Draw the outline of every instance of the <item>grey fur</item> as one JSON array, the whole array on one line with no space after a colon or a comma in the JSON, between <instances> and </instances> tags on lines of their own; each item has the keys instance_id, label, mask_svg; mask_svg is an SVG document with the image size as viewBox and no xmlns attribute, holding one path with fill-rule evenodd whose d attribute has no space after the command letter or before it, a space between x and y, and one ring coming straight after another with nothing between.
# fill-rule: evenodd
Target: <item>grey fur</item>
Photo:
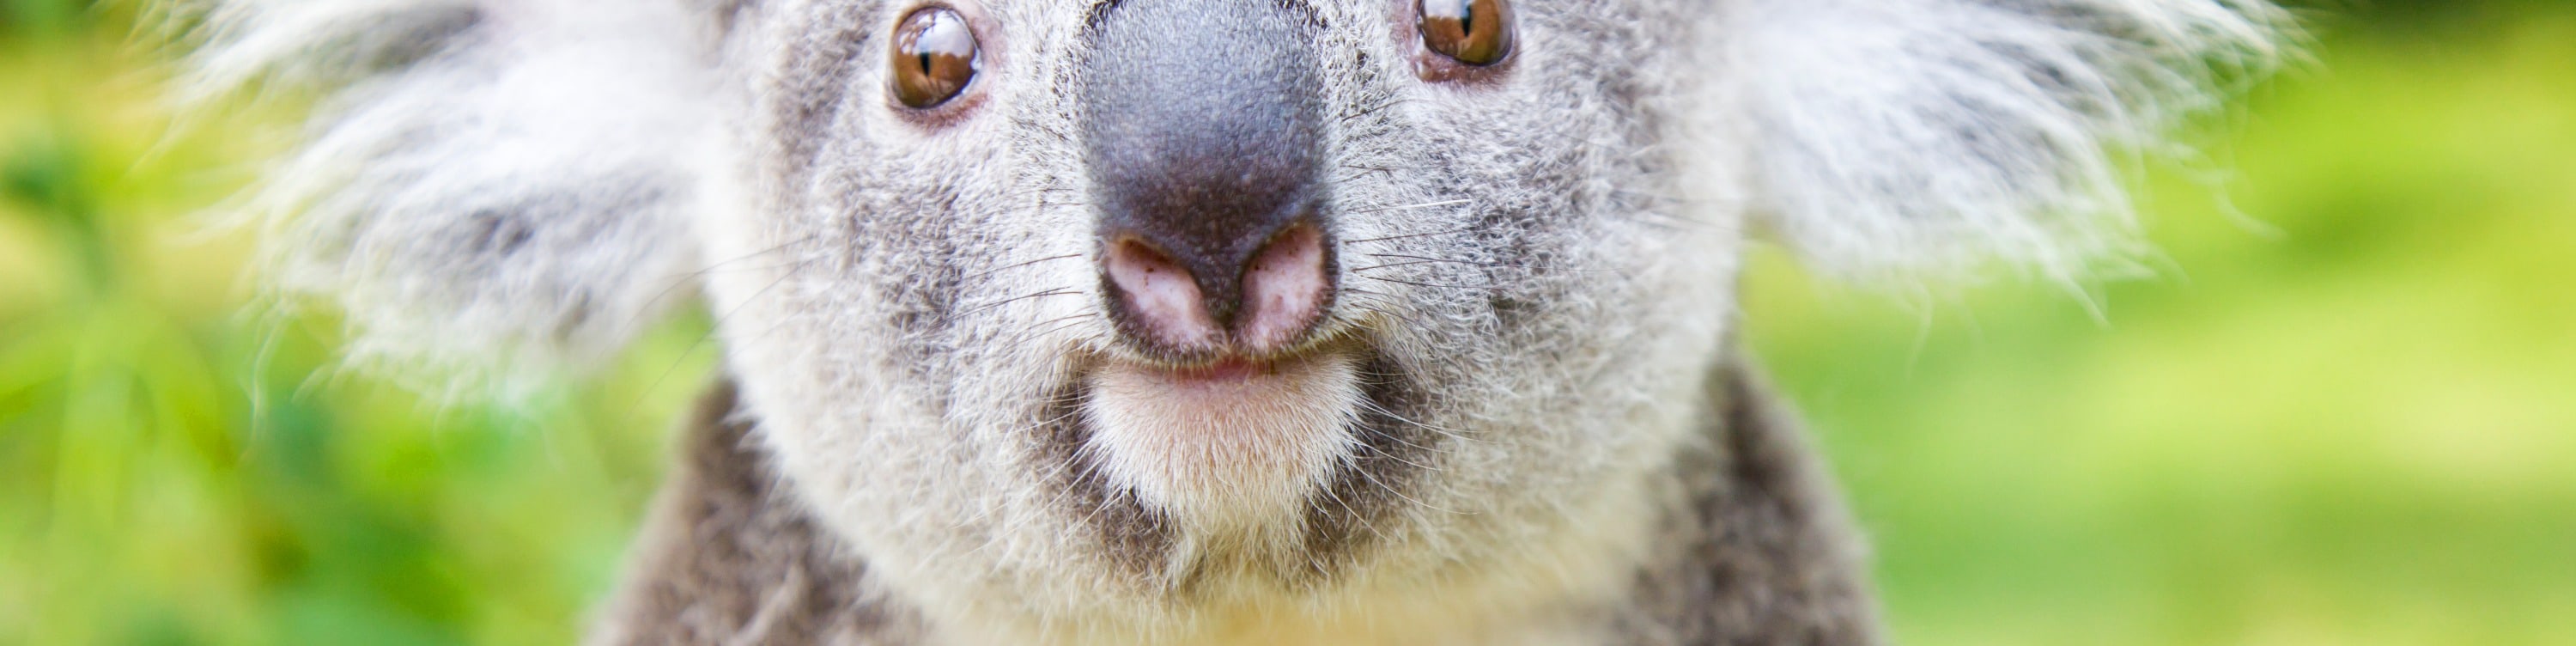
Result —
<instances>
[{"instance_id":1,"label":"grey fur","mask_svg":"<svg viewBox=\"0 0 2576 646\"><path fill-rule=\"evenodd\" d=\"M2211 66L2259 72L2272 56L2275 10L2247 0L1519 0L1519 48L1507 63L1444 83L1424 80L1407 0L1274 0L1308 13L1339 287L1308 354L1347 359L1363 403L1352 407L1302 511L1238 528L1153 503L1098 436L1101 366L1140 360L1106 319L1085 147L1087 23L1098 3L956 0L983 36L982 71L956 104L924 114L887 98L887 34L912 5L878 0L230 0L217 4L205 66L209 88L284 78L346 87L264 199L283 291L337 299L361 331L360 353L381 363L526 367L600 355L690 286L717 312L738 397L731 426L704 420L600 640L689 643L1875 643L1854 537L1794 433L1767 412L1729 339L1739 256L1750 229L1769 228L1828 268L1860 275L1964 268L1993 257L2069 277L2129 246L2114 157L2210 101Z\"/></svg>"},{"instance_id":2,"label":"grey fur","mask_svg":"<svg viewBox=\"0 0 2576 646\"><path fill-rule=\"evenodd\" d=\"M917 613L874 591L863 563L815 525L783 489L753 441L750 424L739 419L737 393L726 383L708 394L683 428L678 462L635 550L633 574L588 642L595 644L903 644L916 642L923 628Z\"/></svg>"},{"instance_id":3,"label":"grey fur","mask_svg":"<svg viewBox=\"0 0 2576 646\"><path fill-rule=\"evenodd\" d=\"M1880 639L1858 566L1860 551L1836 497L1796 431L1751 371L1731 362L1709 376L1706 433L1685 446L1660 473L1654 495L1665 503L1658 512L1656 549L1635 568L1628 598L1614 606L1569 610L1602 621L1601 643L1640 646L1747 644L1871 645ZM801 503L783 490L739 411L734 387L723 383L707 396L682 432L682 459L656 508L631 569L638 574L622 591L590 643L595 645L805 643L889 645L926 642L922 614L868 578L865 560L816 527Z\"/></svg>"}]
</instances>

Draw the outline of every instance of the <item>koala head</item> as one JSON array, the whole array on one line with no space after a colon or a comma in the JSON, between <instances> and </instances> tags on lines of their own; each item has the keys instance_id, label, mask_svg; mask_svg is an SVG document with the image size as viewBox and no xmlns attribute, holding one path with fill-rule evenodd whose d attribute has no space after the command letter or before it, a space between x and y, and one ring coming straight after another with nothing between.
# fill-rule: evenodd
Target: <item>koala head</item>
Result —
<instances>
[{"instance_id":1,"label":"koala head","mask_svg":"<svg viewBox=\"0 0 2576 646\"><path fill-rule=\"evenodd\" d=\"M364 355L401 362L533 364L607 353L684 286L703 294L767 450L810 511L898 589L960 619L1001 617L996 635L1051 622L1111 634L1200 630L1245 607L1329 613L1516 607L1542 595L1615 586L1614 559L1639 549L1651 480L1704 414L1703 377L1727 352L1740 250L1761 231L1833 271L1867 277L1955 271L1997 259L2063 278L2124 251L2128 224L2111 158L2201 105L2214 68L2257 68L2269 57L2270 9L2238 0L1010 0L239 1L217 6L203 75L211 85L300 78L344 87L270 191L279 284L337 300L359 330Z\"/></svg>"}]
</instances>

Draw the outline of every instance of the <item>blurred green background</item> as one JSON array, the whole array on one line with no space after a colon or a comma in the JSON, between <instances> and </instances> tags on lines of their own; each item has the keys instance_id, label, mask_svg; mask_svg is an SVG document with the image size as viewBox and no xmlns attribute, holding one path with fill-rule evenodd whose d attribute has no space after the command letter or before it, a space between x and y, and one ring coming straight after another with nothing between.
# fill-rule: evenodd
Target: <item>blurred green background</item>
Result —
<instances>
[{"instance_id":1,"label":"blurred green background","mask_svg":"<svg viewBox=\"0 0 2576 646\"><path fill-rule=\"evenodd\" d=\"M1747 294L1751 340L1812 420L1876 542L1879 577L1897 637L1913 645L2225 644L2276 645L2576 644L2576 2L2386 1L2308 12L2318 40L2313 62L2254 92L2200 138L2207 159L2158 166L2140 179L2160 274L2085 292L2007 282L1911 297L1815 281L1766 250ZM565 644L615 575L622 549L661 470L669 420L708 373L704 318L673 322L599 379L550 391L526 407L431 406L397 388L331 369L337 324L307 317L279 327L246 312L245 236L204 217L286 142L273 115L173 120L165 53L127 3L0 0L0 644Z\"/></svg>"}]
</instances>

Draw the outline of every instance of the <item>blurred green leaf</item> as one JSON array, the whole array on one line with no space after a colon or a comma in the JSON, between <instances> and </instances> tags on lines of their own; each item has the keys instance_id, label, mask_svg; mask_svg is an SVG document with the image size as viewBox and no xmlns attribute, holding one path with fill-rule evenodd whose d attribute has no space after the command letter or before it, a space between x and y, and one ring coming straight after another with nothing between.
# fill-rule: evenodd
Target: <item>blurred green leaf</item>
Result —
<instances>
[{"instance_id":1,"label":"blurred green leaf","mask_svg":"<svg viewBox=\"0 0 2576 646\"><path fill-rule=\"evenodd\" d=\"M79 33L86 25L92 0L0 0L0 37L17 36L64 36Z\"/></svg>"}]
</instances>

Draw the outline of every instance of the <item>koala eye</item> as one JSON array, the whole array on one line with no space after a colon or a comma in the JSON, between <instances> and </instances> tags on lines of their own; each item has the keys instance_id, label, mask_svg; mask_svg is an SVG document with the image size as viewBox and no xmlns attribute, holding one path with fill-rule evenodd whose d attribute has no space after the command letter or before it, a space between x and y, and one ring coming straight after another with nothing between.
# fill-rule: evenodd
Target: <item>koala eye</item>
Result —
<instances>
[{"instance_id":1,"label":"koala eye","mask_svg":"<svg viewBox=\"0 0 2576 646\"><path fill-rule=\"evenodd\" d=\"M911 12L897 28L892 50L893 92L897 100L905 106L919 109L935 107L957 96L977 73L979 48L976 36L965 18L954 10L943 7L928 7Z\"/></svg>"},{"instance_id":2,"label":"koala eye","mask_svg":"<svg viewBox=\"0 0 2576 646\"><path fill-rule=\"evenodd\" d=\"M1419 29L1429 49L1468 65L1483 66L1497 64L1512 52L1513 32L1506 0L1419 0Z\"/></svg>"}]
</instances>

